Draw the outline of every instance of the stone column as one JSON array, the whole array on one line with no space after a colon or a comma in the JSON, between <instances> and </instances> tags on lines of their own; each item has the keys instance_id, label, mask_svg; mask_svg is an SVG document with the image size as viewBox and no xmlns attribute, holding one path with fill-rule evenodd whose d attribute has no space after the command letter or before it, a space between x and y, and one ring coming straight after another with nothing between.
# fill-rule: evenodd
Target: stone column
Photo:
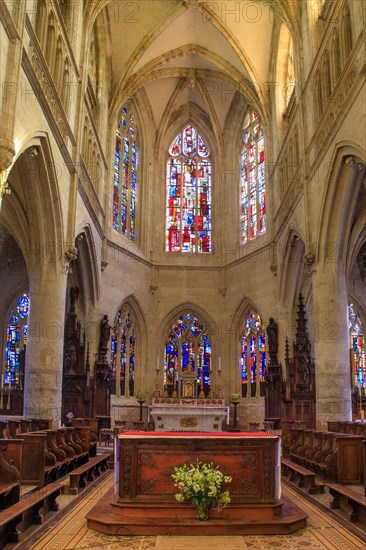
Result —
<instances>
[{"instance_id":1,"label":"stone column","mask_svg":"<svg viewBox=\"0 0 366 550\"><path fill-rule=\"evenodd\" d=\"M319 263L313 276L314 319L315 334L314 347L316 382L316 391L317 427L326 428L328 420L351 420L352 413L351 396L349 354L349 339L347 319L347 312L348 300L344 273L341 263L337 262L325 262L322 267Z\"/></svg>"},{"instance_id":2,"label":"stone column","mask_svg":"<svg viewBox=\"0 0 366 550\"><path fill-rule=\"evenodd\" d=\"M62 387L65 306L67 274L62 270L61 264L57 265L50 260L45 260L44 270L32 269L30 277L30 306L24 386L24 415L29 418L51 418L54 426L59 426L61 419Z\"/></svg>"},{"instance_id":3,"label":"stone column","mask_svg":"<svg viewBox=\"0 0 366 550\"><path fill-rule=\"evenodd\" d=\"M0 149L0 172L5 172L11 165L15 156L14 135L14 122L16 114L16 107L18 95L19 74L20 70L22 55L22 38L23 34L26 9L26 2L12 3L8 6L3 2L1 7L2 13L2 23L6 31L9 38L9 42L6 59L1 60L6 63L6 69L2 88L1 101L1 126Z\"/></svg>"}]
</instances>

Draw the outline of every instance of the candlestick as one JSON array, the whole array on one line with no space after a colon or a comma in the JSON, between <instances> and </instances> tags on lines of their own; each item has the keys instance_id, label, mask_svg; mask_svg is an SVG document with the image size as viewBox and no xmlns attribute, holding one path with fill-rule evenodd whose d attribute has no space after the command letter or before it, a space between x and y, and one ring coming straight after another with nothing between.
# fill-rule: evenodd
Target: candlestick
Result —
<instances>
[{"instance_id":1,"label":"candlestick","mask_svg":"<svg viewBox=\"0 0 366 550\"><path fill-rule=\"evenodd\" d=\"M221 371L221 357L219 357L219 366L218 370Z\"/></svg>"},{"instance_id":2,"label":"candlestick","mask_svg":"<svg viewBox=\"0 0 366 550\"><path fill-rule=\"evenodd\" d=\"M201 366L200 381L200 389L199 398L202 399L205 397L203 386L204 380L203 373L203 369Z\"/></svg>"}]
</instances>

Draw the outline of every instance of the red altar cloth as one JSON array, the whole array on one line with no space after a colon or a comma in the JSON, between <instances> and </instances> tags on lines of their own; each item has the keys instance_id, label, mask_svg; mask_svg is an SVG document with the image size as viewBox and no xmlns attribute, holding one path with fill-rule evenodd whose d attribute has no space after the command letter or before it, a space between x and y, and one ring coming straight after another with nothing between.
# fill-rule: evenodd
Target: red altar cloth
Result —
<instances>
[{"instance_id":1,"label":"red altar cloth","mask_svg":"<svg viewBox=\"0 0 366 550\"><path fill-rule=\"evenodd\" d=\"M273 435L265 432L196 432L198 431L190 432L185 431L179 432L161 432L153 431L149 432L141 431L128 431L120 434L119 437L127 436L130 437L136 436L137 437L145 436L156 437L185 437L196 438L200 437L211 438L223 438L227 437L236 438L244 437L248 438L269 437L273 437Z\"/></svg>"}]
</instances>

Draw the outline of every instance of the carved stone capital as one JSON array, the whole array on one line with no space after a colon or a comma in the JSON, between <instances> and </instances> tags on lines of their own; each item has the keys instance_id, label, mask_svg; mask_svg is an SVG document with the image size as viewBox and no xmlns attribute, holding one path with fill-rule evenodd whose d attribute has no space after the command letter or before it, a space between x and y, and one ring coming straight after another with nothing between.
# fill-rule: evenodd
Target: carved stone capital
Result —
<instances>
[{"instance_id":1,"label":"carved stone capital","mask_svg":"<svg viewBox=\"0 0 366 550\"><path fill-rule=\"evenodd\" d=\"M314 264L315 260L315 254L311 252L307 252L309 253L304 254L303 259L304 263L309 266L311 266Z\"/></svg>"},{"instance_id":2,"label":"carved stone capital","mask_svg":"<svg viewBox=\"0 0 366 550\"><path fill-rule=\"evenodd\" d=\"M8 169L11 165L15 156L15 147L14 143L12 139L7 137L0 137L0 171L2 172Z\"/></svg>"},{"instance_id":3,"label":"carved stone capital","mask_svg":"<svg viewBox=\"0 0 366 550\"><path fill-rule=\"evenodd\" d=\"M66 260L69 262L73 261L77 259L78 251L75 245L72 245L68 247L65 253Z\"/></svg>"}]
</instances>

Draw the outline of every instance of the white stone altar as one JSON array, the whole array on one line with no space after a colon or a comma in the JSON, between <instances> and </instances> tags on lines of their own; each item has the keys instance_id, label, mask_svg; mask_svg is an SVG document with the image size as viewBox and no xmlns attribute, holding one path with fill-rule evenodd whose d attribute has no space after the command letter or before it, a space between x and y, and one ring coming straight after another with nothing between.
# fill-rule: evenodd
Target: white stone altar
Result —
<instances>
[{"instance_id":1,"label":"white stone altar","mask_svg":"<svg viewBox=\"0 0 366 550\"><path fill-rule=\"evenodd\" d=\"M154 404L149 407L149 420L151 415L155 423L155 430L160 432L169 431L191 431L214 432L222 432L225 425L229 426L229 407L222 405L212 405L190 404L175 405L171 404Z\"/></svg>"}]
</instances>

